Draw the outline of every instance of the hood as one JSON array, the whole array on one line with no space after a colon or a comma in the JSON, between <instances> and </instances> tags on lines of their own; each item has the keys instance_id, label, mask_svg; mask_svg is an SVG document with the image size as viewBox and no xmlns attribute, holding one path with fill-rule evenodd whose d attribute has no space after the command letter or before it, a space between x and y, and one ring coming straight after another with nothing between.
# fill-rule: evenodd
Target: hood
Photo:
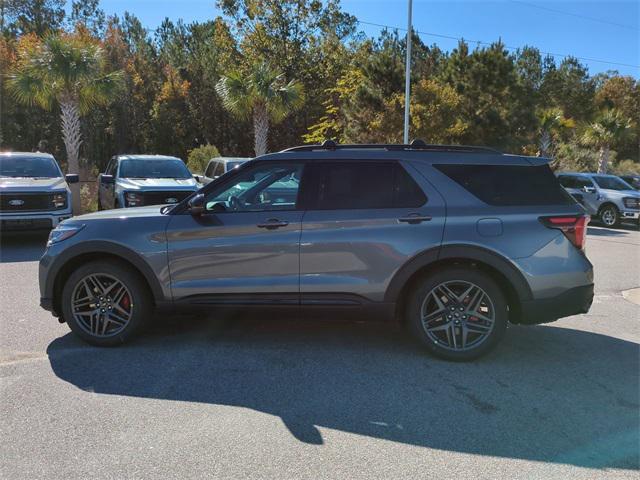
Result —
<instances>
[{"instance_id":1,"label":"hood","mask_svg":"<svg viewBox=\"0 0 640 480\"><path fill-rule=\"evenodd\" d=\"M199 186L194 178L184 179L160 178L135 179L127 178L119 178L117 181L118 185L128 189L157 190L167 189L168 190L179 190L192 191L197 190Z\"/></svg>"},{"instance_id":2,"label":"hood","mask_svg":"<svg viewBox=\"0 0 640 480\"><path fill-rule=\"evenodd\" d=\"M97 220L120 219L157 217L161 216L166 217L161 213L161 209L167 205L152 205L148 206L116 209L95 212L74 217L70 220L74 223L79 222Z\"/></svg>"},{"instance_id":3,"label":"hood","mask_svg":"<svg viewBox=\"0 0 640 480\"><path fill-rule=\"evenodd\" d=\"M65 180L63 177L51 178L24 178L0 177L0 193L5 192L45 192L57 190L67 190L68 188Z\"/></svg>"},{"instance_id":4,"label":"hood","mask_svg":"<svg viewBox=\"0 0 640 480\"><path fill-rule=\"evenodd\" d=\"M601 187L601 193L610 198L618 198L629 197L640 198L640 191L634 190L620 190L602 189Z\"/></svg>"}]
</instances>

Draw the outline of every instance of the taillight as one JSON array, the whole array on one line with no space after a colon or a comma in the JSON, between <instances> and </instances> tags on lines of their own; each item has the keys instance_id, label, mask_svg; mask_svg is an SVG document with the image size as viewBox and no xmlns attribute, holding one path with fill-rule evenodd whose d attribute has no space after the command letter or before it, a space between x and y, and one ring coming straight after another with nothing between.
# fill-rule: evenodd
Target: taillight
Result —
<instances>
[{"instance_id":1,"label":"taillight","mask_svg":"<svg viewBox=\"0 0 640 480\"><path fill-rule=\"evenodd\" d=\"M552 217L541 217L540 220L546 226L550 228L561 230L570 242L577 248L581 250L585 249L587 226L591 218L587 216L554 216Z\"/></svg>"}]
</instances>

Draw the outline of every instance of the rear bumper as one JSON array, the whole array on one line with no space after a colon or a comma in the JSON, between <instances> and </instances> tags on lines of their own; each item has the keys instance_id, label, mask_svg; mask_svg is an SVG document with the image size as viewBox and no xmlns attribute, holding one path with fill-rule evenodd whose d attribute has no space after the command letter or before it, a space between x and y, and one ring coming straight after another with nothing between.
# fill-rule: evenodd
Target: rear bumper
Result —
<instances>
[{"instance_id":1,"label":"rear bumper","mask_svg":"<svg viewBox=\"0 0 640 480\"><path fill-rule=\"evenodd\" d=\"M522 301L522 315L519 323L526 324L538 324L551 322L564 317L586 313L588 312L592 303L594 294L594 284L583 286L570 289L563 293L555 297L534 300Z\"/></svg>"}]
</instances>

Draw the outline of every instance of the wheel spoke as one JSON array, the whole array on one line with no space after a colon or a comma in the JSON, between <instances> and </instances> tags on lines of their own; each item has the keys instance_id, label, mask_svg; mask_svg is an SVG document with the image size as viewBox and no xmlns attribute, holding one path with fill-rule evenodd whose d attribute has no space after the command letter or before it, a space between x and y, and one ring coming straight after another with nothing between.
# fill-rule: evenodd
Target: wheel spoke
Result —
<instances>
[{"instance_id":1,"label":"wheel spoke","mask_svg":"<svg viewBox=\"0 0 640 480\"><path fill-rule=\"evenodd\" d=\"M466 324L466 328L472 333L485 334L489 332L491 328L491 326L478 323L472 323L470 322Z\"/></svg>"}]
</instances>

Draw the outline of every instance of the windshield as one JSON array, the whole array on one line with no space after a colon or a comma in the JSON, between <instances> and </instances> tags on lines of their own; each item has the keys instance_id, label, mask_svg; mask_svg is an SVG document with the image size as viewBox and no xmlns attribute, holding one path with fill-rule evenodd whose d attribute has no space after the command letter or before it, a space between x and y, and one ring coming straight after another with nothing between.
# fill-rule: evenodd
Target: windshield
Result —
<instances>
[{"instance_id":1,"label":"windshield","mask_svg":"<svg viewBox=\"0 0 640 480\"><path fill-rule=\"evenodd\" d=\"M0 156L0 177L27 178L56 178L61 177L61 173L56 163L52 158L40 157L24 157Z\"/></svg>"},{"instance_id":2,"label":"windshield","mask_svg":"<svg viewBox=\"0 0 640 480\"><path fill-rule=\"evenodd\" d=\"M616 177L594 176L593 178L599 187L603 189L618 190L618 191L627 190L633 190L633 188L628 184L621 179Z\"/></svg>"},{"instance_id":3,"label":"windshield","mask_svg":"<svg viewBox=\"0 0 640 480\"><path fill-rule=\"evenodd\" d=\"M244 161L229 161L231 162L227 162L227 171L230 171L234 169L239 167L240 165L244 163Z\"/></svg>"},{"instance_id":4,"label":"windshield","mask_svg":"<svg viewBox=\"0 0 640 480\"><path fill-rule=\"evenodd\" d=\"M178 159L129 159L121 161L119 175L122 178L161 178L184 179L192 178L192 176L184 163Z\"/></svg>"}]
</instances>

